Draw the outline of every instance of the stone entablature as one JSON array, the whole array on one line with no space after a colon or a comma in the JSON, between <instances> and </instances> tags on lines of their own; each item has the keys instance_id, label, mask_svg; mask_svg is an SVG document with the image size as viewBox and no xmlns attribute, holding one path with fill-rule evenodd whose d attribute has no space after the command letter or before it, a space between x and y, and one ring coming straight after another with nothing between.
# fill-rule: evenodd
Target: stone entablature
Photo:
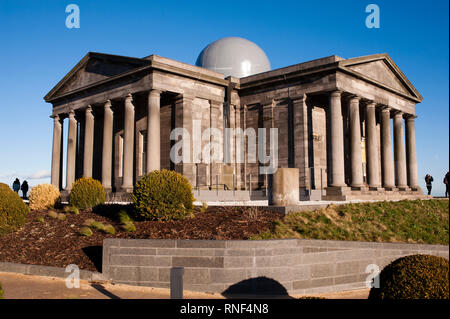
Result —
<instances>
[{"instance_id":1,"label":"stone entablature","mask_svg":"<svg viewBox=\"0 0 450 319\"><path fill-rule=\"evenodd\" d=\"M328 199L339 199L383 192L423 194L418 186L417 163L414 126L415 105L423 99L386 53L350 59L332 56L242 78L226 77L213 71L154 55L141 59L89 52L45 97L46 101L53 104L54 129L52 163L52 184L63 188L62 166L67 164L65 189L69 191L74 180L82 176L91 176L100 180L109 192L130 192L141 175L156 169L173 169L185 175L195 187L198 180L199 168L194 162L175 164L170 161L169 155L172 144L169 137L172 129L182 127L192 135L193 121L200 121L202 129L217 128L223 132L225 128L278 128L279 167L298 168L300 190L326 188ZM263 189L268 187L268 179L259 175L259 164L247 163L248 154L245 150L246 163L238 163L236 138L228 142L234 150L231 164L217 163L206 164L201 170L205 188L212 189L216 174L223 186L232 184L239 189ZM69 124L67 151L67 163L62 163L62 123L67 117ZM393 136L391 136L391 117L393 124ZM230 183L229 173L235 176Z\"/></svg>"}]
</instances>

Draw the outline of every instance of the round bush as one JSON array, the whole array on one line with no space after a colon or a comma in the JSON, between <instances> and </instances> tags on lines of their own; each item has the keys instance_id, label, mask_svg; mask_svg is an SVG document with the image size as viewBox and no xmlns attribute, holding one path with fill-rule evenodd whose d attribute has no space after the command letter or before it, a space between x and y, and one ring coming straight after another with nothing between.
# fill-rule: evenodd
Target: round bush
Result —
<instances>
[{"instance_id":1,"label":"round bush","mask_svg":"<svg viewBox=\"0 0 450 319\"><path fill-rule=\"evenodd\" d=\"M0 235L8 234L17 230L26 223L26 217L29 211L28 207L19 196L19 195L12 190L7 184L0 183Z\"/></svg>"},{"instance_id":2,"label":"round bush","mask_svg":"<svg viewBox=\"0 0 450 319\"><path fill-rule=\"evenodd\" d=\"M60 197L60 193L58 189L54 185L48 184L39 184L31 189L29 197L29 206L31 210L39 210L47 208L53 208L58 201Z\"/></svg>"},{"instance_id":3,"label":"round bush","mask_svg":"<svg viewBox=\"0 0 450 319\"><path fill-rule=\"evenodd\" d=\"M73 187L70 193L70 205L80 209L92 208L98 205L105 203L105 191L103 186L99 181L89 177L84 177L77 180L73 185Z\"/></svg>"},{"instance_id":4,"label":"round bush","mask_svg":"<svg viewBox=\"0 0 450 319\"><path fill-rule=\"evenodd\" d=\"M146 220L175 220L182 219L191 214L193 210L193 204L194 198L192 192L192 188L188 180L182 175L176 172L163 169L159 171L154 171L142 177L136 185L132 195L132 201L135 208L134 213L137 215L134 217Z\"/></svg>"},{"instance_id":5,"label":"round bush","mask_svg":"<svg viewBox=\"0 0 450 319\"><path fill-rule=\"evenodd\" d=\"M380 288L372 288L369 295L369 299L449 299L449 262L445 258L428 255L411 255L397 259L383 269L380 274Z\"/></svg>"}]
</instances>

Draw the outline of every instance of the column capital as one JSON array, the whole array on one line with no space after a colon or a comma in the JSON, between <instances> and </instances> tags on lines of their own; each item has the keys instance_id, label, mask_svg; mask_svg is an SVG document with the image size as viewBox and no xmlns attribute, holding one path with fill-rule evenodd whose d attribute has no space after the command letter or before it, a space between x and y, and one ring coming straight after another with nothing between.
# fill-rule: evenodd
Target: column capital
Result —
<instances>
[{"instance_id":1,"label":"column capital","mask_svg":"<svg viewBox=\"0 0 450 319\"><path fill-rule=\"evenodd\" d=\"M86 113L91 113L92 115L92 109L91 105L88 105L85 110Z\"/></svg>"},{"instance_id":2,"label":"column capital","mask_svg":"<svg viewBox=\"0 0 450 319\"><path fill-rule=\"evenodd\" d=\"M307 98L307 94L305 93L302 94L298 96L292 97L290 97L291 101L298 101L305 102Z\"/></svg>"},{"instance_id":3,"label":"column capital","mask_svg":"<svg viewBox=\"0 0 450 319\"><path fill-rule=\"evenodd\" d=\"M150 89L148 93L150 97L151 95L156 96L160 97L159 96L161 95L162 91L158 89Z\"/></svg>"},{"instance_id":4,"label":"column capital","mask_svg":"<svg viewBox=\"0 0 450 319\"><path fill-rule=\"evenodd\" d=\"M75 111L72 109L70 109L70 111L68 113L69 118L74 118L75 116Z\"/></svg>"},{"instance_id":5,"label":"column capital","mask_svg":"<svg viewBox=\"0 0 450 319\"><path fill-rule=\"evenodd\" d=\"M109 99L107 100L106 101L104 105L105 110L106 109L110 109L112 105L110 100Z\"/></svg>"},{"instance_id":6,"label":"column capital","mask_svg":"<svg viewBox=\"0 0 450 319\"><path fill-rule=\"evenodd\" d=\"M223 102L220 101L210 100L210 107L213 108L219 108L223 106Z\"/></svg>"},{"instance_id":7,"label":"column capital","mask_svg":"<svg viewBox=\"0 0 450 319\"><path fill-rule=\"evenodd\" d=\"M358 101L358 103L361 99L361 97L355 94L353 94L349 96L348 99L350 102L354 101Z\"/></svg>"},{"instance_id":8,"label":"column capital","mask_svg":"<svg viewBox=\"0 0 450 319\"><path fill-rule=\"evenodd\" d=\"M376 103L372 100L365 100L365 104L366 108L375 108L377 104L378 103Z\"/></svg>"},{"instance_id":9,"label":"column capital","mask_svg":"<svg viewBox=\"0 0 450 319\"><path fill-rule=\"evenodd\" d=\"M60 118L59 114L54 114L50 115L50 118L54 119L55 121L60 120Z\"/></svg>"},{"instance_id":10,"label":"column capital","mask_svg":"<svg viewBox=\"0 0 450 319\"><path fill-rule=\"evenodd\" d=\"M414 122L414 121L418 116L415 114L405 114L405 121L410 121Z\"/></svg>"},{"instance_id":11,"label":"column capital","mask_svg":"<svg viewBox=\"0 0 450 319\"><path fill-rule=\"evenodd\" d=\"M396 110L393 112L394 118L404 117L403 116L404 113L402 111Z\"/></svg>"},{"instance_id":12,"label":"column capital","mask_svg":"<svg viewBox=\"0 0 450 319\"><path fill-rule=\"evenodd\" d=\"M335 91L331 91L330 94L331 97L340 97L343 92L342 90L333 90Z\"/></svg>"},{"instance_id":13,"label":"column capital","mask_svg":"<svg viewBox=\"0 0 450 319\"><path fill-rule=\"evenodd\" d=\"M388 106L382 106L382 112L387 113L389 112L390 114L391 108Z\"/></svg>"},{"instance_id":14,"label":"column capital","mask_svg":"<svg viewBox=\"0 0 450 319\"><path fill-rule=\"evenodd\" d=\"M131 100L132 102L133 98L133 97L131 93L130 93L126 95L125 100L126 101L127 101Z\"/></svg>"}]
</instances>

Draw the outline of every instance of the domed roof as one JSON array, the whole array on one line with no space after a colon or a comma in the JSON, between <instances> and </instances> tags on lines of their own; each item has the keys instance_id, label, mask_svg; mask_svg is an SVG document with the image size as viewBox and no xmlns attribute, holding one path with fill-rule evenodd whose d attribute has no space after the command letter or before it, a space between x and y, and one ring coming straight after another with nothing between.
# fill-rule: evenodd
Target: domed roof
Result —
<instances>
[{"instance_id":1,"label":"domed roof","mask_svg":"<svg viewBox=\"0 0 450 319\"><path fill-rule=\"evenodd\" d=\"M225 77L230 76L240 78L268 71L271 69L269 60L263 50L254 43L245 39L238 37L226 37L213 42L205 47L197 58L196 65L225 75Z\"/></svg>"}]
</instances>

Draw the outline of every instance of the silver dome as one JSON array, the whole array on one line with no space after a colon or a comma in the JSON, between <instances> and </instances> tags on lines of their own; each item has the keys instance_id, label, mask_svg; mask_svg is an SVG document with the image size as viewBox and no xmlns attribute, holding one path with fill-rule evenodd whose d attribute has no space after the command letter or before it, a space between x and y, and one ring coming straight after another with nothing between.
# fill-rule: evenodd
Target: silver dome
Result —
<instances>
[{"instance_id":1,"label":"silver dome","mask_svg":"<svg viewBox=\"0 0 450 319\"><path fill-rule=\"evenodd\" d=\"M264 72L271 70L270 63L266 55L262 49L254 43L245 39L238 37L226 37L213 42L205 47L197 58L196 65L225 75L225 77L230 76L240 78Z\"/></svg>"}]
</instances>

